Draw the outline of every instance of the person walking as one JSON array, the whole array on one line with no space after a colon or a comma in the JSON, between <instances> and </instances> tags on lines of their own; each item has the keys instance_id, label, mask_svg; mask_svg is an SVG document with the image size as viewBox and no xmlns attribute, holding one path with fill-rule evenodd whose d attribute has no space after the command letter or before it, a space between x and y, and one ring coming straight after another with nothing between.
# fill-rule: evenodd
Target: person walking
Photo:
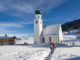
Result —
<instances>
[{"instance_id":1,"label":"person walking","mask_svg":"<svg viewBox=\"0 0 80 60\"><path fill-rule=\"evenodd\" d=\"M54 43L50 43L50 48L52 54L54 52L55 44Z\"/></svg>"}]
</instances>

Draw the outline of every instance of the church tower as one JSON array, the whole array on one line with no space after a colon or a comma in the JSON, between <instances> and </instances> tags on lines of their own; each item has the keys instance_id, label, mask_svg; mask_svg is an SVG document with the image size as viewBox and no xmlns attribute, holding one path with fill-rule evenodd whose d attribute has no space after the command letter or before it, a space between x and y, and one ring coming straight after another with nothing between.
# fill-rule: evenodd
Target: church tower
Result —
<instances>
[{"instance_id":1,"label":"church tower","mask_svg":"<svg viewBox=\"0 0 80 60\"><path fill-rule=\"evenodd\" d=\"M38 8L35 12L35 16L34 23L34 44L38 44L41 43L41 39L42 27L42 22L41 13L39 9Z\"/></svg>"}]
</instances>

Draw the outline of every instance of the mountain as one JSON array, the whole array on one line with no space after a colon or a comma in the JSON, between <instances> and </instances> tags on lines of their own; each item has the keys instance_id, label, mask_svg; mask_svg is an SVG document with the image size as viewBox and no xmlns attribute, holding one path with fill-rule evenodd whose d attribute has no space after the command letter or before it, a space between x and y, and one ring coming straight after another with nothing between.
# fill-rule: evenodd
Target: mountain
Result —
<instances>
[{"instance_id":1,"label":"mountain","mask_svg":"<svg viewBox=\"0 0 80 60\"><path fill-rule=\"evenodd\" d=\"M65 31L72 30L80 28L80 19L76 19L78 20L71 21L63 24L62 26L62 30Z\"/></svg>"}]
</instances>

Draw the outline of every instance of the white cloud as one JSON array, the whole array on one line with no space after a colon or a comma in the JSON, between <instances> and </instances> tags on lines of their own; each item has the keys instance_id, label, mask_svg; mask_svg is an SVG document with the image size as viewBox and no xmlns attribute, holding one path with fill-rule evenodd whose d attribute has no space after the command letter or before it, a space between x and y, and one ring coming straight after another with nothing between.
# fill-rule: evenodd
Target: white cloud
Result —
<instances>
[{"instance_id":1,"label":"white cloud","mask_svg":"<svg viewBox=\"0 0 80 60\"><path fill-rule=\"evenodd\" d=\"M8 30L9 27L0 27L0 35L3 34L9 33L18 32L16 31Z\"/></svg>"},{"instance_id":2,"label":"white cloud","mask_svg":"<svg viewBox=\"0 0 80 60\"><path fill-rule=\"evenodd\" d=\"M7 8L5 7L0 3L0 12L4 12Z\"/></svg>"},{"instance_id":3,"label":"white cloud","mask_svg":"<svg viewBox=\"0 0 80 60\"><path fill-rule=\"evenodd\" d=\"M33 21L26 21L28 22L24 21L26 22L20 22L20 24L27 24L25 25L33 24L35 22Z\"/></svg>"},{"instance_id":4,"label":"white cloud","mask_svg":"<svg viewBox=\"0 0 80 60\"><path fill-rule=\"evenodd\" d=\"M22 24L14 23L0 23L0 34L3 33L16 33L18 31L10 30L9 29L14 27L15 28L23 28L23 25Z\"/></svg>"},{"instance_id":5,"label":"white cloud","mask_svg":"<svg viewBox=\"0 0 80 60\"><path fill-rule=\"evenodd\" d=\"M3 27L7 28L11 27L22 28L23 26L23 25L15 23L0 23L0 27L2 27L3 29Z\"/></svg>"},{"instance_id":6,"label":"white cloud","mask_svg":"<svg viewBox=\"0 0 80 60\"><path fill-rule=\"evenodd\" d=\"M0 11L3 11L7 13L5 14L9 14L14 15L15 13L15 17L16 16L20 15L19 16L21 15L19 14L24 15L24 13L33 13L35 9L35 8L39 8L45 12L45 10L49 10L53 8L55 8L62 5L66 2L70 0L33 0L35 1L31 0L27 1L29 0L0 0Z\"/></svg>"},{"instance_id":7,"label":"white cloud","mask_svg":"<svg viewBox=\"0 0 80 60\"><path fill-rule=\"evenodd\" d=\"M34 10L33 6L32 6L29 4L24 3L23 5L14 5L15 8L19 11L26 13L30 13L34 12Z\"/></svg>"},{"instance_id":8,"label":"white cloud","mask_svg":"<svg viewBox=\"0 0 80 60\"><path fill-rule=\"evenodd\" d=\"M11 34L9 33L6 35L11 37L15 36L19 38L26 37L30 35L33 35L31 34L23 34L25 33L19 34L21 33L17 34L13 33ZM0 32L0 36L5 36L5 34L1 33Z\"/></svg>"},{"instance_id":9,"label":"white cloud","mask_svg":"<svg viewBox=\"0 0 80 60\"><path fill-rule=\"evenodd\" d=\"M24 24L25 25L33 24L33 21L29 22L24 22L12 23L6 23L4 22L0 23L0 34L3 33L3 34L8 33L17 33L21 31L12 30L11 27L12 28L18 28L23 29L24 28ZM10 28L11 30L9 30Z\"/></svg>"},{"instance_id":10,"label":"white cloud","mask_svg":"<svg viewBox=\"0 0 80 60\"><path fill-rule=\"evenodd\" d=\"M30 17L27 16L27 14L29 14L29 13L33 13L36 8L39 8L44 11L43 12L51 10L52 8L55 8L64 4L66 1L68 1L68 0L35 0L33 1L33 0L0 0L0 12L4 13L4 15L10 15L10 16L18 16L19 18L23 18L19 20L19 23L5 23L3 22L3 23L0 23L0 32L17 32L17 31L9 31L8 28L14 27L14 28L23 28L24 27L24 24L33 24L33 21L31 19L29 19ZM31 16L31 14L30 15ZM24 17L24 16L26 16ZM25 18L26 17L26 18ZM17 19L16 19L17 20ZM25 20L24 19L25 19Z\"/></svg>"}]
</instances>

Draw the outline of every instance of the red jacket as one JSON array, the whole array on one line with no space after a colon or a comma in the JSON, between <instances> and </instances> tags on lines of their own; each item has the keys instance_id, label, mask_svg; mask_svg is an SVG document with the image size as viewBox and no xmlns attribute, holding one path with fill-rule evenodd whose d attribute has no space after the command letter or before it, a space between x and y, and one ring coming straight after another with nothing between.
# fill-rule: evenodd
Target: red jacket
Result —
<instances>
[{"instance_id":1,"label":"red jacket","mask_svg":"<svg viewBox=\"0 0 80 60\"><path fill-rule=\"evenodd\" d=\"M55 48L55 44L53 42L52 46L53 44L53 48Z\"/></svg>"}]
</instances>

